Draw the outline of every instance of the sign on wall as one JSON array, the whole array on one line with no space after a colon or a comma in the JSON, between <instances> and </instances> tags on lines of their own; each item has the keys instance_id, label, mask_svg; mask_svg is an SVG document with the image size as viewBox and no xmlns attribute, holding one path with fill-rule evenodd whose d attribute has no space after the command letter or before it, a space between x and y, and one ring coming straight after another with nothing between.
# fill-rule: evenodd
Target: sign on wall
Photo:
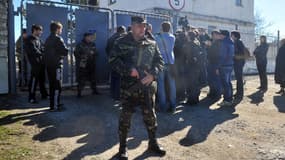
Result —
<instances>
[{"instance_id":1,"label":"sign on wall","mask_svg":"<svg viewBox=\"0 0 285 160\"><path fill-rule=\"evenodd\" d=\"M178 11L183 9L185 5L185 0L169 0L169 4L171 7L173 9Z\"/></svg>"}]
</instances>

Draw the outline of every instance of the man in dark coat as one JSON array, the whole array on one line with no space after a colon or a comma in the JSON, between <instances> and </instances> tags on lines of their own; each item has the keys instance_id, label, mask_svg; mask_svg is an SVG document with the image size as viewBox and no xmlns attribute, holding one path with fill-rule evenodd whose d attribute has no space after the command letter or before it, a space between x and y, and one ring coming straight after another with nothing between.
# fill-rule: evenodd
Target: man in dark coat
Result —
<instances>
[{"instance_id":1,"label":"man in dark coat","mask_svg":"<svg viewBox=\"0 0 285 160\"><path fill-rule=\"evenodd\" d=\"M107 45L105 49L108 56L110 56L110 52L112 49L116 40L126 35L126 27L124 26L118 26L116 30L116 34L115 32L107 41Z\"/></svg>"},{"instance_id":2,"label":"man in dark coat","mask_svg":"<svg viewBox=\"0 0 285 160\"><path fill-rule=\"evenodd\" d=\"M276 92L278 94L284 95L285 93L285 89L284 91L285 85L285 60L284 62L285 58L285 39L281 40L281 46L278 51L278 53L276 59L275 77L275 82L278 84L280 84L280 91Z\"/></svg>"},{"instance_id":3,"label":"man in dark coat","mask_svg":"<svg viewBox=\"0 0 285 160\"><path fill-rule=\"evenodd\" d=\"M145 35L148 39L155 40L155 37L152 32L152 24L148 23L147 24L145 34Z\"/></svg>"},{"instance_id":4,"label":"man in dark coat","mask_svg":"<svg viewBox=\"0 0 285 160\"><path fill-rule=\"evenodd\" d=\"M174 53L176 64L176 80L176 90L177 100L180 101L186 102L186 98L185 91L186 87L185 68L185 57L183 49L184 44L186 43L187 39L185 32L186 31L178 30L175 35L176 39L174 47Z\"/></svg>"},{"instance_id":5,"label":"man in dark coat","mask_svg":"<svg viewBox=\"0 0 285 160\"><path fill-rule=\"evenodd\" d=\"M235 77L237 81L236 86L237 91L234 97L236 101L238 101L242 100L244 95L243 78L243 68L245 64L245 54L244 56L245 47L243 43L240 39L241 37L239 32L237 31L233 31L232 33L231 31L231 36L234 42L235 51L234 62L234 69Z\"/></svg>"},{"instance_id":6,"label":"man in dark coat","mask_svg":"<svg viewBox=\"0 0 285 160\"><path fill-rule=\"evenodd\" d=\"M42 33L42 26L38 25L33 25L32 28L32 35L28 36L25 42L24 49L25 47L25 52L27 55L29 62L31 66L31 71L30 75L31 75L29 82L29 102L32 103L36 103L36 89L39 82L40 91L42 99L46 99L48 95L48 94L45 87L45 65L43 59L43 55L44 47L42 42L40 39L40 37Z\"/></svg>"},{"instance_id":7,"label":"man in dark coat","mask_svg":"<svg viewBox=\"0 0 285 160\"><path fill-rule=\"evenodd\" d=\"M62 105L60 102L60 97L62 88L63 61L64 57L68 55L68 50L63 40L60 36L63 27L61 23L59 22L52 22L50 25L50 32L51 32L49 36L46 40L45 45L44 57L47 68L48 77L49 81L50 97L50 110L53 111L58 110L58 111L62 110Z\"/></svg>"},{"instance_id":8,"label":"man in dark coat","mask_svg":"<svg viewBox=\"0 0 285 160\"><path fill-rule=\"evenodd\" d=\"M136 16L131 19L132 23L131 30L127 35L115 42L115 45L111 51L111 55L109 61L113 69L121 75L121 98L122 108L119 120L119 137L120 141L119 154L119 160L128 160L127 149L127 136L131 123L131 118L134 112L136 106L141 106L143 117L149 137L149 151L151 151L161 155L165 155L166 151L158 145L157 138L156 139L157 122L154 105L155 103L156 81L159 72L162 71L164 63L156 42L145 37L146 21L141 17Z\"/></svg>"},{"instance_id":9,"label":"man in dark coat","mask_svg":"<svg viewBox=\"0 0 285 160\"><path fill-rule=\"evenodd\" d=\"M77 87L77 96L81 98L82 92L83 88L84 89L86 81L90 81L91 82L92 94L98 94L97 88L96 77L96 58L98 54L97 53L96 46L94 42L94 33L88 32L86 33L85 33L81 42L76 46L74 54L75 55L76 63L76 70L78 86Z\"/></svg>"},{"instance_id":10,"label":"man in dark coat","mask_svg":"<svg viewBox=\"0 0 285 160\"><path fill-rule=\"evenodd\" d=\"M207 68L208 76L208 81L209 89L208 98L215 99L220 99L222 90L221 91L222 86L221 85L221 81L219 75L219 62L222 39L221 41L221 35L220 31L216 30L214 31L212 31L212 41L210 46L208 49L207 59L208 61L208 70Z\"/></svg>"},{"instance_id":11,"label":"man in dark coat","mask_svg":"<svg viewBox=\"0 0 285 160\"><path fill-rule=\"evenodd\" d=\"M22 35L17 39L16 44L16 57L18 61L18 83L19 87L26 87L28 84L27 69L28 71L27 60L27 56L24 49L24 45L26 40L28 36L26 28L22 30ZM23 42L23 52L22 49L22 40Z\"/></svg>"},{"instance_id":12,"label":"man in dark coat","mask_svg":"<svg viewBox=\"0 0 285 160\"><path fill-rule=\"evenodd\" d=\"M207 79L208 74L207 71L207 51L208 47L207 44L210 40L210 38L208 34L206 33L206 29L202 28L199 28L198 31L198 35L199 33L198 39L201 45L203 51L201 55L201 69L200 82L203 88L208 82Z\"/></svg>"},{"instance_id":13,"label":"man in dark coat","mask_svg":"<svg viewBox=\"0 0 285 160\"><path fill-rule=\"evenodd\" d=\"M120 84L121 79L120 74L118 74L115 70L111 69L111 82L110 86L111 94L112 98L116 101L119 101L120 99ZM126 30L125 26L121 26L117 27L117 32L110 37L107 42L106 52L109 58L110 55L110 52L114 46L115 41L122 37L126 35Z\"/></svg>"},{"instance_id":14,"label":"man in dark coat","mask_svg":"<svg viewBox=\"0 0 285 160\"><path fill-rule=\"evenodd\" d=\"M266 73L267 63L267 54L269 46L267 43L266 36L261 36L260 39L260 45L254 50L253 54L255 55L257 68L259 74L260 80L260 87L257 88L260 89L261 92L266 92L268 88L267 71Z\"/></svg>"},{"instance_id":15,"label":"man in dark coat","mask_svg":"<svg viewBox=\"0 0 285 160\"><path fill-rule=\"evenodd\" d=\"M234 61L233 63L234 55L234 44L232 40L230 38L230 33L226 30L221 30L222 39L219 62L219 75L221 80L223 97L223 101L217 105L224 106L232 106L233 96L233 90L231 81L231 77Z\"/></svg>"}]
</instances>

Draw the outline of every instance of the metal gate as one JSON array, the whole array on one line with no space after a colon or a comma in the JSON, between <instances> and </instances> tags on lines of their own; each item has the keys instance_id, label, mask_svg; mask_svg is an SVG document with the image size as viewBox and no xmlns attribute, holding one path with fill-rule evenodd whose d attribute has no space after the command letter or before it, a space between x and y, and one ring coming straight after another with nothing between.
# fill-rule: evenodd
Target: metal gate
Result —
<instances>
[{"instance_id":1,"label":"metal gate","mask_svg":"<svg viewBox=\"0 0 285 160\"><path fill-rule=\"evenodd\" d=\"M96 41L95 41L98 53L99 53L96 63L96 67L98 79L99 82L103 83L107 81L109 77L109 73L108 75L109 70L107 57L105 52L106 44L107 40L109 36L109 28L111 27L109 23L109 12L106 12L106 10L100 10L92 11L88 10L76 9L75 14L75 25L76 41L77 43L81 41L84 33L89 30L97 31L96 32Z\"/></svg>"},{"instance_id":2,"label":"metal gate","mask_svg":"<svg viewBox=\"0 0 285 160\"><path fill-rule=\"evenodd\" d=\"M46 6L35 4L27 4L27 23L28 33L31 34L31 29L33 24L39 24L43 26L43 33L41 38L44 42L49 35L49 26L52 20L53 21L58 21L62 23L64 28L62 32L62 35L61 35L65 42L67 42L67 32L68 32L65 28L67 28L68 20L68 8L51 6ZM64 58L63 79L63 83L69 83L68 76L69 78L68 73L70 69L70 66L68 62L68 58ZM40 13L44 13L45 14L40 14Z\"/></svg>"},{"instance_id":3,"label":"metal gate","mask_svg":"<svg viewBox=\"0 0 285 160\"><path fill-rule=\"evenodd\" d=\"M160 32L161 28L160 27L162 22L165 21L170 21L170 17L165 15L154 14L141 12L136 12L120 10L114 10L114 13L115 27L122 25L126 26L126 27L131 25L131 17L134 16L142 16L146 18L147 22L148 23L152 24L153 28L153 33L157 33Z\"/></svg>"},{"instance_id":4,"label":"metal gate","mask_svg":"<svg viewBox=\"0 0 285 160\"><path fill-rule=\"evenodd\" d=\"M104 84L108 83L109 79L109 73L110 69L105 51L107 40L111 35L115 28L120 25L128 26L131 25L131 16L137 15L144 16L147 20L147 21L153 25L153 32L156 33L160 31L160 25L163 21L170 20L170 17L162 15L138 12L134 12L118 10L112 10L105 8L92 7L83 5L69 4L58 2L43 1L39 0L38 2L30 1L26 3L26 20L29 33L32 25L35 24L43 25L44 32L41 38L44 42L49 34L49 26L52 21L60 21L63 25L63 31L62 36L69 49L69 55L65 58L64 63L63 82L64 86L73 86L76 84L75 79L75 59L73 54L76 44L82 40L84 33L90 30L96 30L96 41L95 41L99 54L96 61L97 67L97 79L99 83Z\"/></svg>"},{"instance_id":5,"label":"metal gate","mask_svg":"<svg viewBox=\"0 0 285 160\"><path fill-rule=\"evenodd\" d=\"M60 21L63 25L63 31L62 36L69 49L69 55L64 59L63 78L63 86L71 86L75 85L75 67L74 54L73 54L76 44L80 42L83 38L83 34L91 29L96 31L96 41L95 41L98 51L99 55L96 61L97 67L97 79L99 83L104 83L108 81L109 69L106 56L105 49L106 43L112 29L112 11L108 9L92 7L89 6L68 4L56 2L50 2L52 5L47 4L48 2L44 1L44 4L26 3L27 17L27 28L30 29L33 24L39 24L43 26L44 30L43 34L41 38L44 42L49 34L49 26L52 21Z\"/></svg>"}]
</instances>

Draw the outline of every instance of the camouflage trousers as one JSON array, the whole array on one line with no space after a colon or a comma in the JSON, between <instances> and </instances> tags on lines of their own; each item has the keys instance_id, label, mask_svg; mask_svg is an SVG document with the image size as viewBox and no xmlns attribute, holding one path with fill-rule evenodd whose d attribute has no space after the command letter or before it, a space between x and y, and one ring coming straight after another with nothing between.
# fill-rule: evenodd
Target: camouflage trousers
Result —
<instances>
[{"instance_id":1,"label":"camouflage trousers","mask_svg":"<svg viewBox=\"0 0 285 160\"><path fill-rule=\"evenodd\" d=\"M77 76L78 86L78 90L83 90L86 84L86 82L90 82L91 89L94 91L95 90L96 90L97 83L96 78L96 76L95 67L91 68L91 67L89 68L79 68L78 71Z\"/></svg>"},{"instance_id":2,"label":"camouflage trousers","mask_svg":"<svg viewBox=\"0 0 285 160\"><path fill-rule=\"evenodd\" d=\"M150 137L149 136L150 139L154 138L157 127L157 120L154 107L155 103L155 95L148 96L149 98L144 97L144 95L140 95L135 96L127 97L129 98L122 99L122 108L121 113L119 119L119 134L120 140L121 140L125 141L127 137L127 134L130 128L132 115L135 111L135 106L140 106L142 111L143 119L147 130Z\"/></svg>"}]
</instances>

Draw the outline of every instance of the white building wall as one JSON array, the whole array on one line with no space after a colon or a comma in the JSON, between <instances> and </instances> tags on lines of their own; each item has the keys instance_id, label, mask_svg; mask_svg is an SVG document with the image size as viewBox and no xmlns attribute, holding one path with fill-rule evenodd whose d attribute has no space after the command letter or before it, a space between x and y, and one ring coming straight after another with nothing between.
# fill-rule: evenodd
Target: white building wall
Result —
<instances>
[{"instance_id":1,"label":"white building wall","mask_svg":"<svg viewBox=\"0 0 285 160\"><path fill-rule=\"evenodd\" d=\"M0 25L0 94L4 94L8 93L8 55L8 31L7 24L8 16L7 18L8 12L8 1L6 0L5 1L1 1L0 6L0 22L2 22Z\"/></svg>"},{"instance_id":2,"label":"white building wall","mask_svg":"<svg viewBox=\"0 0 285 160\"><path fill-rule=\"evenodd\" d=\"M190 11L194 13L199 13L199 14L215 16L220 17L233 19L245 21L254 22L254 0L242 0L242 6L237 6L236 4L236 0L191 0L191 8L190 10L186 9L185 11Z\"/></svg>"},{"instance_id":3,"label":"white building wall","mask_svg":"<svg viewBox=\"0 0 285 160\"><path fill-rule=\"evenodd\" d=\"M186 14L190 24L197 27L202 27L208 29L209 26L214 26L218 29L225 29L230 31L235 30L237 26L239 32L240 30L242 40L247 48L249 48L251 55L255 49L254 20L254 0L242 0L242 5L240 6L236 5L236 0L185 0L185 4L184 8L181 12L177 12L180 17L184 17ZM113 9L127 10L132 11L153 11L153 8L161 8L167 10L173 10L169 4L169 0L117 0L116 4L109 5L108 1L101 1L101 7L105 7ZM243 70L247 73L256 73L256 68L254 60L248 60ZM273 69L269 69L270 72Z\"/></svg>"},{"instance_id":4,"label":"white building wall","mask_svg":"<svg viewBox=\"0 0 285 160\"><path fill-rule=\"evenodd\" d=\"M236 0L185 0L185 6L183 10L180 11L185 12L191 12L199 14L214 16L239 20L253 22L254 20L254 0L242 0L242 6L237 6L236 4ZM169 4L169 0L117 0L116 4L109 5L109 0L103 0L105 1L100 1L100 6L103 7L114 9L128 10L133 11L140 11L156 7L167 9L172 9L170 5Z\"/></svg>"}]
</instances>

